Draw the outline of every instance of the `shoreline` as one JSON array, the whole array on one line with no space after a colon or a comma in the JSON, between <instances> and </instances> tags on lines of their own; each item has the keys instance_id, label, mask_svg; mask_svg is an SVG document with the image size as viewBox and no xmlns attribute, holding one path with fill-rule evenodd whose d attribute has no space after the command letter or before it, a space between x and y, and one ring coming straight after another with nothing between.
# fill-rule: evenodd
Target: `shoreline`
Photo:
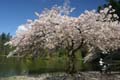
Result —
<instances>
[{"instance_id":1,"label":"shoreline","mask_svg":"<svg viewBox=\"0 0 120 80\"><path fill-rule=\"evenodd\" d=\"M88 72L83 72L77 73L72 76L65 73L59 73L61 72L57 73L51 73L41 74L39 75L40 74L36 75L20 75L5 77L1 77L0 80L120 80L120 72L113 72L110 74L101 74L98 72L90 71Z\"/></svg>"}]
</instances>

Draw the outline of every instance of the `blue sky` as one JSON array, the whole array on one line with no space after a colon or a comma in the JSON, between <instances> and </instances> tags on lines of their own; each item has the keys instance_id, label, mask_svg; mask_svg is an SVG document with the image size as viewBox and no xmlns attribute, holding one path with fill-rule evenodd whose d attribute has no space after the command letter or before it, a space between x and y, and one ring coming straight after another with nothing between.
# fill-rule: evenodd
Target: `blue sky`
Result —
<instances>
[{"instance_id":1,"label":"blue sky","mask_svg":"<svg viewBox=\"0 0 120 80\"><path fill-rule=\"evenodd\" d=\"M0 0L0 33L2 32L9 33L9 32L13 35L15 35L16 29L17 29L19 25L26 23L27 19L32 19L32 20L36 18L37 18L34 13L37 12L41 13L44 9L45 8L50 8L54 5L57 4L58 6L63 5L64 1L65 0ZM102 4L106 3L105 0L70 0L70 6L76 8L74 12L70 15L73 16L78 16L83 12L86 10L98 9L96 8L100 5L104 5Z\"/></svg>"}]
</instances>

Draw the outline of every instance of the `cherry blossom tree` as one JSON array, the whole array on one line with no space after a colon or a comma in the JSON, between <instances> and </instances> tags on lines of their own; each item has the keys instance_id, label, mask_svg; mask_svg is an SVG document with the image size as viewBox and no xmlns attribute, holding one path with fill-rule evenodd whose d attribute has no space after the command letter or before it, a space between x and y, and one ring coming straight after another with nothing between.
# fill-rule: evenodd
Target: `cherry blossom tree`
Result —
<instances>
[{"instance_id":1,"label":"cherry blossom tree","mask_svg":"<svg viewBox=\"0 0 120 80\"><path fill-rule=\"evenodd\" d=\"M110 15L112 14L108 14L108 10L109 12L113 12L115 11L111 6L100 11L100 13L96 13L95 11L86 11L78 17L72 17L68 16L68 13L73 11L74 10L69 8L71 7L64 8L65 10L64 9L63 11L63 7L58 7L54 6L51 10L46 9L42 14L35 13L38 17L38 19L33 20L35 21L30 20L25 24L22 25L22 29L18 30L17 31L16 36L14 37L7 43L5 44L9 44L12 46L17 48L7 56L9 57L15 54L17 54L20 56L24 56L32 54L33 55L45 54L44 53L44 51L47 50L51 53L55 52L62 48L66 49L68 53L69 60L69 64L68 68L70 73L73 73L74 71L74 66L75 52L81 48L81 47L86 46L88 49L89 54L85 57L85 62L89 60L95 55L97 54L96 50L97 51L105 53L109 53L111 51L117 50L120 46L120 24L118 21L114 20L111 19L111 17L119 18L118 17L116 14Z\"/></svg>"},{"instance_id":2,"label":"cherry blossom tree","mask_svg":"<svg viewBox=\"0 0 120 80\"><path fill-rule=\"evenodd\" d=\"M81 35L81 33L76 26L77 26L75 22L78 19L73 17L68 16L66 15L74 9L67 9L70 7L66 8L64 6L62 10L61 8L62 7L58 7L54 6L51 10L46 10L41 14L36 13L36 14L38 17L38 19L33 20L35 21L29 20L28 21L26 24L22 25L22 30L21 28L17 30L17 33L15 37L10 40L12 41L8 42L8 43L13 46L17 48L16 49L8 55L8 57L13 55L17 53L18 54L24 56L31 53L32 54L34 55L39 54L43 54L45 50L48 50L50 54L51 53L55 51L55 52L62 48L66 49L68 53L70 63L69 61L69 65L70 64L69 68L68 68L70 72L73 72L73 68L74 66L73 61L75 56L75 52L82 46L83 41ZM63 11L63 9L64 9L66 10Z\"/></svg>"}]
</instances>

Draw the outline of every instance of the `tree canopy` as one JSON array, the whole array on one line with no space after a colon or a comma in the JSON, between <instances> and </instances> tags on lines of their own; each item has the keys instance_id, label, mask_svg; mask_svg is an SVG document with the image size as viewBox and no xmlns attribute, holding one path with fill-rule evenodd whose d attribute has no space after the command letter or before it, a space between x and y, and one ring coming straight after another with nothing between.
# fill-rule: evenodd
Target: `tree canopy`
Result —
<instances>
[{"instance_id":1,"label":"tree canopy","mask_svg":"<svg viewBox=\"0 0 120 80\"><path fill-rule=\"evenodd\" d=\"M71 12L72 10L73 9L68 9L63 11L63 9L64 8L55 6L52 9L43 11L43 13L41 14L36 13L36 14L38 17L38 19L33 20L35 21L30 20L25 24L23 24L23 25L25 29L21 31L17 31L17 32L16 36L11 39L8 43L9 44L12 46L16 47L16 48L13 52L8 55L8 57L12 55L17 53L18 54L24 56L28 54L41 54L45 53L43 51L47 50L50 52L57 51L58 49L65 48L67 51L68 49L68 54L70 55L74 53L83 46L87 46L88 50L94 55L96 50L105 53L109 53L109 51L113 51L118 49L120 46L120 32L119 34L120 28L120 22L119 24L118 20L113 20L110 18L115 17L116 19L120 18L114 12L115 12L115 9L111 8L113 7L111 6L104 8L106 9L100 10L100 13L95 12L94 10L92 11L86 11L78 17L71 17L65 14L66 15L62 14L67 11L67 12ZM109 14L108 13L108 12L113 13L113 15Z\"/></svg>"}]
</instances>

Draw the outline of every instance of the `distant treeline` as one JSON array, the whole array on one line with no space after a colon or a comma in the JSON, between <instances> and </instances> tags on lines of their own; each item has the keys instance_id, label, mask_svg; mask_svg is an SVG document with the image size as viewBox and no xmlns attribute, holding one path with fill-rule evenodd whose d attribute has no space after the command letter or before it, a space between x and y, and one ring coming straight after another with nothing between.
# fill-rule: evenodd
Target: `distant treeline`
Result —
<instances>
[{"instance_id":1,"label":"distant treeline","mask_svg":"<svg viewBox=\"0 0 120 80\"><path fill-rule=\"evenodd\" d=\"M13 37L9 34L11 33L4 33L4 32L0 34L0 55L7 55L10 51L10 46L6 45L8 46L3 45Z\"/></svg>"}]
</instances>

